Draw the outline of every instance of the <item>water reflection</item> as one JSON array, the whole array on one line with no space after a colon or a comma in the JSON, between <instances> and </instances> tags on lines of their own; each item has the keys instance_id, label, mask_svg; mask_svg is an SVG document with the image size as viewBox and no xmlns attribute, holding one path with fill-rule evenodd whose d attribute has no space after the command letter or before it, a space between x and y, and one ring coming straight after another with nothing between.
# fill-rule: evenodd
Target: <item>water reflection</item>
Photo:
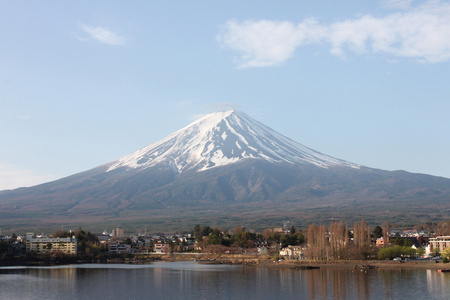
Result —
<instances>
[{"instance_id":1,"label":"water reflection","mask_svg":"<svg viewBox=\"0 0 450 300\"><path fill-rule=\"evenodd\" d=\"M199 265L194 263L161 263L141 266L125 265L84 265L50 268L0 269L0 299L84 299L97 297L102 299L119 298L136 299L140 298L225 299L393 299L403 298L450 299L450 273L438 273L434 270L360 270L337 268L328 268L308 270L297 270L285 268L267 268L232 266Z\"/></svg>"},{"instance_id":2,"label":"water reflection","mask_svg":"<svg viewBox=\"0 0 450 300\"><path fill-rule=\"evenodd\" d=\"M450 283L450 273L442 273L436 272L433 270L427 270L426 274L427 284L427 288L430 294L433 294L437 291L445 290L448 286Z\"/></svg>"}]
</instances>

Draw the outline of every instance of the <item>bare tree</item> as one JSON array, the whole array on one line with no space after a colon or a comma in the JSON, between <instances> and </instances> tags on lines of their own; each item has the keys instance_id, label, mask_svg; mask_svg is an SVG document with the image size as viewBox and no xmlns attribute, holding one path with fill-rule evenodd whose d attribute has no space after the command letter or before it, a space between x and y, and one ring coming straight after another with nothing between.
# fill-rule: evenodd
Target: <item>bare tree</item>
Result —
<instances>
[{"instance_id":1,"label":"bare tree","mask_svg":"<svg viewBox=\"0 0 450 300\"><path fill-rule=\"evenodd\" d=\"M382 231L383 235L384 247L386 247L389 243L390 226L391 225L387 222L385 222L384 224L383 222Z\"/></svg>"}]
</instances>

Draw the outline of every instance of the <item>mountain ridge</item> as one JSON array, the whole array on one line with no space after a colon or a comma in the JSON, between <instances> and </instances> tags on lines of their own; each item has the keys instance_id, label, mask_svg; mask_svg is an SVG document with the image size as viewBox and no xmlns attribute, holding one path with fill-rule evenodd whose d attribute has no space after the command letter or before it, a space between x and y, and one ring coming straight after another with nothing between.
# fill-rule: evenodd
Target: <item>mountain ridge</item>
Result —
<instances>
[{"instance_id":1,"label":"mountain ridge","mask_svg":"<svg viewBox=\"0 0 450 300\"><path fill-rule=\"evenodd\" d=\"M153 222L159 226L180 226L200 220L221 226L218 222L231 222L235 225L255 226L262 222L276 222L286 218L303 222L313 222L326 218L360 218L407 222L411 220L436 221L450 217L450 179L401 171L385 171L358 165L323 154L291 140L241 112L229 111L207 115L163 139L113 161L83 172L33 187L0 192L0 217L6 226L29 226L33 224L75 224L81 222L92 224L113 224L120 222L137 224Z\"/></svg>"}]
</instances>

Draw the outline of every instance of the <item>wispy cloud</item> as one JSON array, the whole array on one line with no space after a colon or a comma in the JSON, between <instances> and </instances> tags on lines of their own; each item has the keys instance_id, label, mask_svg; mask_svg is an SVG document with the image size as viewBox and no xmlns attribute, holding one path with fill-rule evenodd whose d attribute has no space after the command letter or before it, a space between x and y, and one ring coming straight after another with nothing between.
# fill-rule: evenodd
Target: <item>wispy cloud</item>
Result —
<instances>
[{"instance_id":1,"label":"wispy cloud","mask_svg":"<svg viewBox=\"0 0 450 300\"><path fill-rule=\"evenodd\" d=\"M223 27L217 39L225 47L238 53L236 61L240 68L272 66L278 66L294 55L296 49L311 44L320 44L329 45L331 54L343 57L350 51L357 54L370 53L388 54L396 57L413 58L423 62L434 63L450 60L450 4L431 0L413 8L408 8L412 1L389 1L399 9L400 5L404 10L393 13L381 18L366 15L356 18L328 24L322 24L313 19L306 19L298 24L268 20L248 21L239 22L234 20L228 21Z\"/></svg>"},{"instance_id":2,"label":"wispy cloud","mask_svg":"<svg viewBox=\"0 0 450 300\"><path fill-rule=\"evenodd\" d=\"M56 179L49 175L37 175L35 172L8 165L0 165L0 190L11 189L22 187L26 187L35 185L47 182Z\"/></svg>"},{"instance_id":3,"label":"wispy cloud","mask_svg":"<svg viewBox=\"0 0 450 300\"><path fill-rule=\"evenodd\" d=\"M316 25L316 21L308 19L297 25L287 21L281 22L264 20L258 21L245 21L241 23L235 20L228 21L223 27L223 31L217 38L224 46L240 53L240 57L238 63L241 67L258 67L279 65L292 56L296 48L304 44L316 41L317 37L314 31L322 29Z\"/></svg>"},{"instance_id":4,"label":"wispy cloud","mask_svg":"<svg viewBox=\"0 0 450 300\"><path fill-rule=\"evenodd\" d=\"M85 25L80 25L80 28L84 31L89 34L90 37L100 42L116 46L122 46L126 44L125 38L105 28L101 27L93 27Z\"/></svg>"}]
</instances>

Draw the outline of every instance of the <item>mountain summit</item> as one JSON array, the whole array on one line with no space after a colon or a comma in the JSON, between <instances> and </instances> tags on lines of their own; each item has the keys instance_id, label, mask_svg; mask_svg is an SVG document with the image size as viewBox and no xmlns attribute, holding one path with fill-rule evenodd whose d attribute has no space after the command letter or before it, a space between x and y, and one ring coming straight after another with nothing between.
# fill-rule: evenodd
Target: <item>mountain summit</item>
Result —
<instances>
[{"instance_id":1,"label":"mountain summit","mask_svg":"<svg viewBox=\"0 0 450 300\"><path fill-rule=\"evenodd\" d=\"M380 220L398 223L417 223L434 222L450 218L450 179L398 171L392 172L365 167L325 155L291 140L241 112L233 110L208 114L184 128L159 141L114 161L74 175L41 185L9 191L0 191L0 216L3 227L12 226L35 228L36 224L52 226L58 225L75 226L95 224L102 227L133 224L137 227L143 224L157 226L161 230L174 230L190 228L199 222L216 226L235 226L240 225L265 228L278 225L283 220L289 219L300 225L306 225L310 222L328 222L331 218L352 222L363 217L367 220Z\"/></svg>"},{"instance_id":2,"label":"mountain summit","mask_svg":"<svg viewBox=\"0 0 450 300\"><path fill-rule=\"evenodd\" d=\"M123 157L112 163L108 170L109 171L122 167L137 168L149 168L161 163L168 164L177 173L181 173L185 170L194 169L198 171L204 171L209 169L234 163L246 159L260 159L275 163L310 164L324 168L332 166L343 166L359 168L358 165L334 158L311 149L289 139L243 113L235 110L212 113L207 115L160 141L145 147L135 152Z\"/></svg>"}]
</instances>

